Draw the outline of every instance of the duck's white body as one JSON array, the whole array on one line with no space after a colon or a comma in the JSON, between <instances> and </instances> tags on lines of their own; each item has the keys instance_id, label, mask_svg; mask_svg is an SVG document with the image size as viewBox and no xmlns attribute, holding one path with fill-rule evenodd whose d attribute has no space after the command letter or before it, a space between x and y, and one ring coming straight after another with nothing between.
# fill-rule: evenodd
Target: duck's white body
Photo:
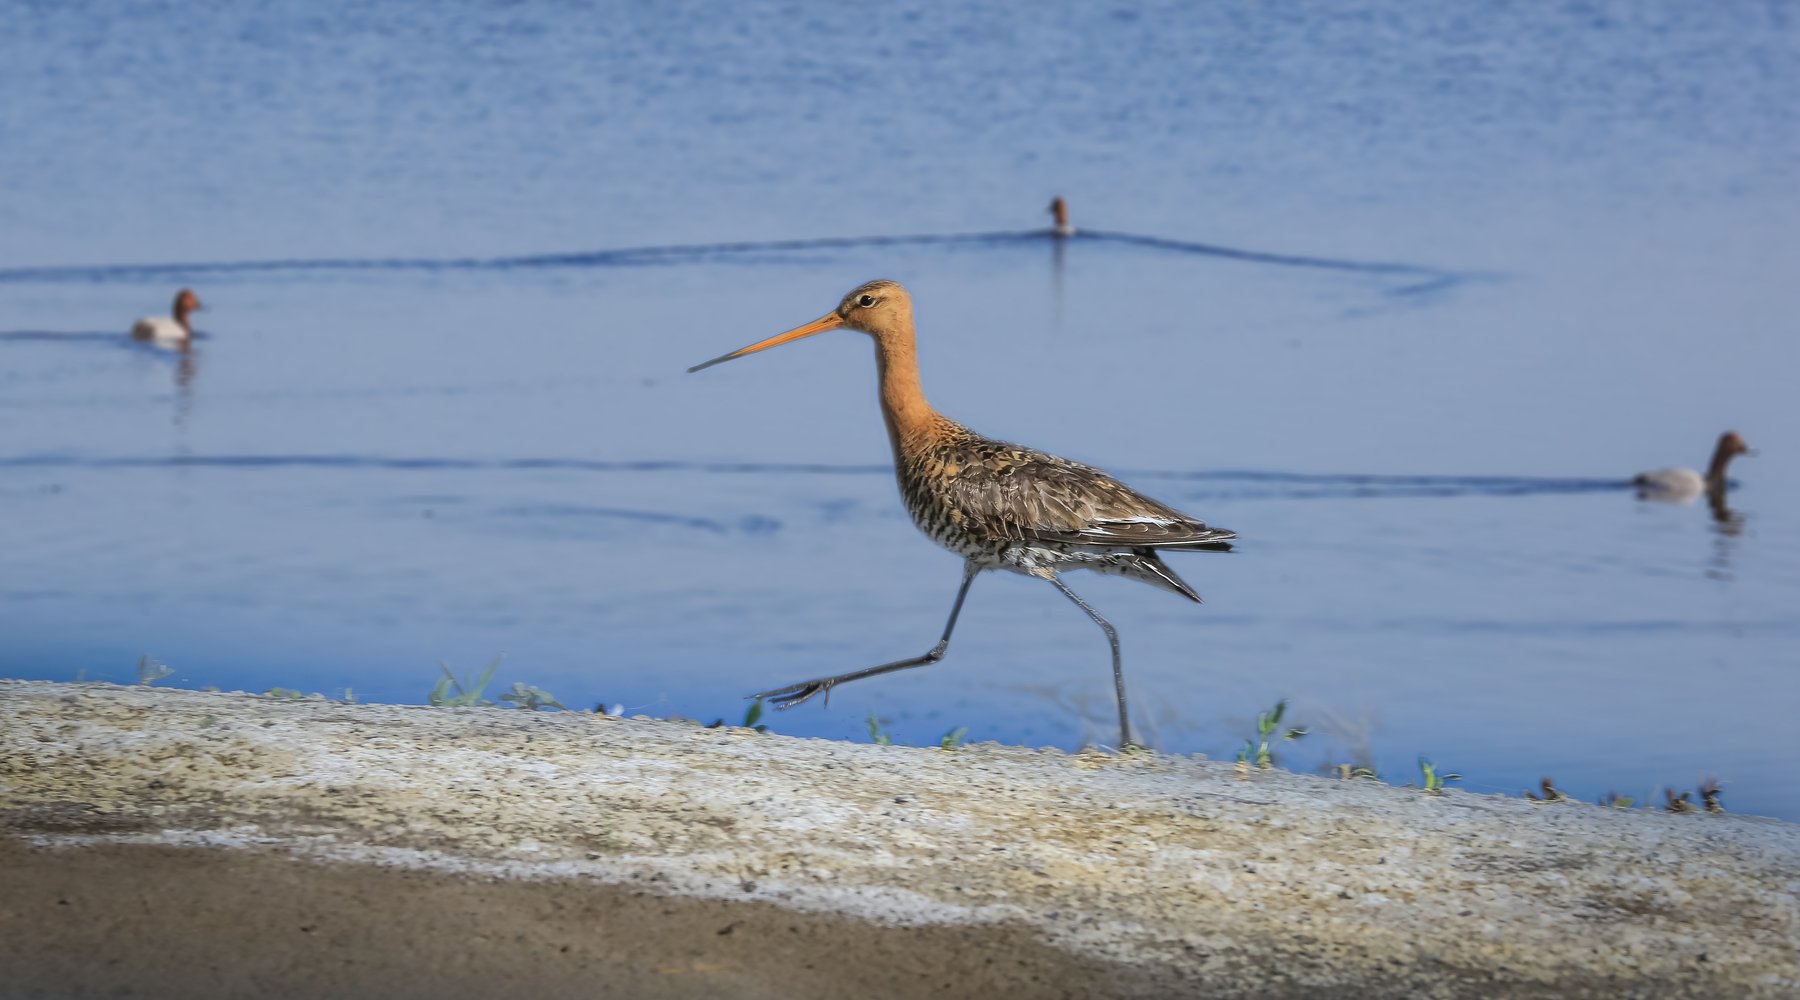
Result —
<instances>
[{"instance_id":1,"label":"duck's white body","mask_svg":"<svg viewBox=\"0 0 1800 1000\"><path fill-rule=\"evenodd\" d=\"M1705 492L1707 485L1705 477L1695 470L1684 468L1665 468L1642 473L1634 479L1640 498L1668 502L1691 502Z\"/></svg>"},{"instance_id":2,"label":"duck's white body","mask_svg":"<svg viewBox=\"0 0 1800 1000\"><path fill-rule=\"evenodd\" d=\"M160 346L175 347L186 346L191 342L192 336L191 332L187 327L167 316L151 316L138 319L131 328L131 335L135 340L147 341Z\"/></svg>"},{"instance_id":3,"label":"duck's white body","mask_svg":"<svg viewBox=\"0 0 1800 1000\"><path fill-rule=\"evenodd\" d=\"M203 307L194 292L189 289L182 289L175 295L170 316L151 316L138 319L131 328L131 335L134 339L147 342L160 347L186 349L192 340L192 333L189 316Z\"/></svg>"}]
</instances>

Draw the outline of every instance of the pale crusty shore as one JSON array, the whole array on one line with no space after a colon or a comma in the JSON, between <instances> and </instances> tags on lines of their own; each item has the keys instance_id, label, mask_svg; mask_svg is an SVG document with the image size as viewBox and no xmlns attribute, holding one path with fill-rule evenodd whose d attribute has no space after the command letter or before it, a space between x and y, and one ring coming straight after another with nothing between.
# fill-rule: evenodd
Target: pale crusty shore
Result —
<instances>
[{"instance_id":1,"label":"pale crusty shore","mask_svg":"<svg viewBox=\"0 0 1800 1000\"><path fill-rule=\"evenodd\" d=\"M593 996L1792 997L1800 994L1800 826L1749 817L1669 814L1413 790L1272 772L1241 779L1231 764L1161 756L1072 755L993 746L940 750L847 744L580 714L363 705L103 685L0 682L0 996Z\"/></svg>"}]
</instances>

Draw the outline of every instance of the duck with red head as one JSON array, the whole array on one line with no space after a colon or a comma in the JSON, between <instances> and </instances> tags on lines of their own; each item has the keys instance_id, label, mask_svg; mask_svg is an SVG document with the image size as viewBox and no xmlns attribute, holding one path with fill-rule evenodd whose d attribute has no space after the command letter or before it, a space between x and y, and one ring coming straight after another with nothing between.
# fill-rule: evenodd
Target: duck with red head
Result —
<instances>
[{"instance_id":1,"label":"duck with red head","mask_svg":"<svg viewBox=\"0 0 1800 1000\"><path fill-rule=\"evenodd\" d=\"M188 348L193 336L189 316L203 307L196 294L190 289L183 288L177 293L172 304L171 316L151 316L138 319L130 330L133 339L149 342L158 346L183 349Z\"/></svg>"},{"instance_id":2,"label":"duck with red head","mask_svg":"<svg viewBox=\"0 0 1800 1000\"><path fill-rule=\"evenodd\" d=\"M1212 526L1131 489L1101 470L1037 450L981 436L938 412L921 391L912 302L904 286L876 279L845 294L836 309L815 320L690 368L692 372L831 330L852 330L868 335L874 344L878 374L878 401L890 440L901 497L916 526L935 542L964 559L962 581L940 640L922 655L846 673L804 681L758 694L779 709L795 706L847 682L941 661L970 585L981 572L1000 569L1049 582L1101 627L1110 645L1122 747L1133 743L1117 634L1112 625L1061 581L1061 572L1084 569L1135 579L1198 603L1201 597L1161 559L1161 552L1230 550L1234 532Z\"/></svg>"},{"instance_id":3,"label":"duck with red head","mask_svg":"<svg viewBox=\"0 0 1800 1000\"><path fill-rule=\"evenodd\" d=\"M1070 217L1066 201L1060 196L1055 196L1046 210L1052 215L1054 224L1051 232L1053 236L1061 238L1069 237L1075 235L1075 230L1070 221Z\"/></svg>"},{"instance_id":4,"label":"duck with red head","mask_svg":"<svg viewBox=\"0 0 1800 1000\"><path fill-rule=\"evenodd\" d=\"M1640 499L1670 502L1689 502L1703 494L1722 499L1727 489L1726 471L1731 460L1738 455L1754 455L1743 438L1736 431L1727 431L1719 438L1705 475L1688 468L1665 468L1642 473L1633 479Z\"/></svg>"}]
</instances>

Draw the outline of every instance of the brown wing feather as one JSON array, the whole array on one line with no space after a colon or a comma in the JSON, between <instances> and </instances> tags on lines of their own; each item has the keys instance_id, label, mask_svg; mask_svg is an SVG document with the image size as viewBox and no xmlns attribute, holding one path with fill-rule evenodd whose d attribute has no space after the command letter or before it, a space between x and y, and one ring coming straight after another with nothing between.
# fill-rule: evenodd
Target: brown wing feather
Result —
<instances>
[{"instance_id":1,"label":"brown wing feather","mask_svg":"<svg viewBox=\"0 0 1800 1000\"><path fill-rule=\"evenodd\" d=\"M1190 546L1225 547L1233 532L1208 527L1202 522L1135 491L1097 469L1039 451L972 435L935 449L930 461L945 505L959 517L964 527L998 540L1147 548Z\"/></svg>"}]
</instances>

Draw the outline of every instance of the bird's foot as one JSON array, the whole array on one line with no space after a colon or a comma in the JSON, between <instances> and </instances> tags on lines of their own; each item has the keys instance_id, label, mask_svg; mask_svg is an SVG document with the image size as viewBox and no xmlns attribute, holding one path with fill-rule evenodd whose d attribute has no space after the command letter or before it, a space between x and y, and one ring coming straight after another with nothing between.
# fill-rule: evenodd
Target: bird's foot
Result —
<instances>
[{"instance_id":1,"label":"bird's foot","mask_svg":"<svg viewBox=\"0 0 1800 1000\"><path fill-rule=\"evenodd\" d=\"M751 697L765 700L776 709L783 710L797 706L821 694L826 695L826 705L829 701L829 692L835 682L833 679L814 679L755 694Z\"/></svg>"}]
</instances>

